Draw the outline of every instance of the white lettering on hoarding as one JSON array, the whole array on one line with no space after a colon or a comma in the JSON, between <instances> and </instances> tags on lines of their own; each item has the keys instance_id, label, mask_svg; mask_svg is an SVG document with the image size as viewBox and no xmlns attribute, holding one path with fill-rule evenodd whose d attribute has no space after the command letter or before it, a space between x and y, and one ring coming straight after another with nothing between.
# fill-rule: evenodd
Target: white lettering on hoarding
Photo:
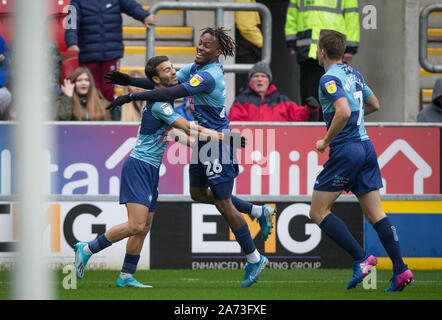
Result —
<instances>
[{"instance_id":1,"label":"white lettering on hoarding","mask_svg":"<svg viewBox=\"0 0 442 320\"><path fill-rule=\"evenodd\" d=\"M196 203L192 205L192 228L191 232L192 236L192 253L240 253L241 249L236 241L212 241L204 240L204 236L217 234L217 222L204 222L204 216L221 215L214 205ZM295 217L300 215L309 217L310 204L293 204L284 209L281 213L277 221L276 232L278 239L285 249L293 253L298 254L306 253L312 251L321 242L321 230L315 223L305 223L305 234L310 237L305 241L296 241L288 228L291 222Z\"/></svg>"},{"instance_id":2,"label":"white lettering on hoarding","mask_svg":"<svg viewBox=\"0 0 442 320\"><path fill-rule=\"evenodd\" d=\"M220 214L216 207L214 205L194 203L192 206L192 226L191 235L192 233L191 249L193 253L241 253L241 248L236 241L204 241L204 234L217 234L217 226L216 222L204 222L204 216L211 215L215 215L219 216Z\"/></svg>"},{"instance_id":3,"label":"white lettering on hoarding","mask_svg":"<svg viewBox=\"0 0 442 320\"><path fill-rule=\"evenodd\" d=\"M293 164L289 166L289 195L300 195L300 169L299 165ZM289 155L289 159L293 162L295 162L299 160L300 159L300 155L298 151L291 151Z\"/></svg>"},{"instance_id":4,"label":"white lettering on hoarding","mask_svg":"<svg viewBox=\"0 0 442 320\"><path fill-rule=\"evenodd\" d=\"M278 219L277 226L277 234L280 241L284 248L289 251L293 253L299 254L306 253L311 251L320 243L321 239L321 230L317 225L313 223L309 223L305 224L305 234L310 236L308 240L304 241L297 241L291 236L289 228L290 222L295 216L301 215L309 217L310 205L301 203L297 204L293 204L285 208L281 213Z\"/></svg>"},{"instance_id":5,"label":"white lettering on hoarding","mask_svg":"<svg viewBox=\"0 0 442 320\"><path fill-rule=\"evenodd\" d=\"M275 151L270 152L269 161L270 170L269 185L269 194L274 195L279 195L280 193L280 156L279 152Z\"/></svg>"},{"instance_id":6,"label":"white lettering on hoarding","mask_svg":"<svg viewBox=\"0 0 442 320\"><path fill-rule=\"evenodd\" d=\"M12 187L11 178L11 174L12 170L11 165L11 151L6 149L1 152L0 157L0 161L1 169L0 173L1 177L1 185L0 183L1 190L1 194L6 195L10 195L11 193L11 185Z\"/></svg>"},{"instance_id":7,"label":"white lettering on hoarding","mask_svg":"<svg viewBox=\"0 0 442 320\"><path fill-rule=\"evenodd\" d=\"M66 184L63 186L61 194L73 194L75 189L83 187L87 187L87 192L84 194L93 195L98 194L99 188L98 189L99 182L99 178L98 171L96 167L90 164L86 163L77 163L69 165L65 170L64 173L64 178L71 179L76 173L83 172L86 174L86 178L73 181Z\"/></svg>"},{"instance_id":8,"label":"white lettering on hoarding","mask_svg":"<svg viewBox=\"0 0 442 320\"><path fill-rule=\"evenodd\" d=\"M432 173L432 169L424 159L404 140L399 139L394 141L391 145L387 147L383 153L378 157L378 162L381 169L399 152L402 152L417 168L414 174L413 183L414 190L413 191L414 194L424 194L424 179L430 177ZM384 192L387 192L387 182L383 178L384 188Z\"/></svg>"},{"instance_id":9,"label":"white lettering on hoarding","mask_svg":"<svg viewBox=\"0 0 442 320\"><path fill-rule=\"evenodd\" d=\"M251 129L244 129L250 131L251 140L256 142L254 147L248 144L242 153L243 158L246 153L246 158L239 162L242 174L248 170L250 186L249 195L260 195L266 193L273 195L281 195L281 188L288 187L287 193L291 195L301 195L301 186L305 186L306 190L302 193L311 195L317 175L323 168L319 163L319 154L313 150L307 151L306 168L302 167L298 162L306 156L297 150L289 150L288 156L272 149L273 145L264 145L264 134L261 129L256 130L254 138ZM99 189L101 182L100 177L105 173L100 165L84 162L68 163L61 173L57 158L51 150L44 150L44 165L46 174L44 186L44 193L54 193L52 187L53 177L56 173L61 194L73 194L78 188L85 188L83 193L91 195L106 193ZM401 151L413 165L417 168L413 175L413 180L409 182L404 181L404 185L412 184L414 194L424 194L425 179L430 178L433 172L432 168L420 154L406 141L402 139L396 139L378 156L378 162L381 169L387 165ZM1 149L0 154L0 195L12 195L13 177L13 155L10 149ZM105 161L104 168L114 170L127 156L133 148L136 142L136 137L126 139ZM188 157L185 150L191 150L176 143L170 146L182 146L167 153L169 155L160 169L160 175L165 176L168 168L174 164L184 164ZM119 194L120 177L115 175L109 178L108 184L109 188L108 194ZM184 196L189 194L188 163L182 167L182 188ZM389 185L387 179L383 178L384 187L380 192L387 194ZM268 155L263 155L264 150L271 150ZM288 166L288 174L281 174L286 171L284 166ZM268 179L263 179L264 175L269 175ZM268 132L266 136L272 136ZM63 178L70 180L65 182Z\"/></svg>"},{"instance_id":10,"label":"white lettering on hoarding","mask_svg":"<svg viewBox=\"0 0 442 320\"><path fill-rule=\"evenodd\" d=\"M312 194L317 175L322 170L323 166L318 165L318 153L315 151L309 151L307 157L307 194L310 195Z\"/></svg>"}]
</instances>

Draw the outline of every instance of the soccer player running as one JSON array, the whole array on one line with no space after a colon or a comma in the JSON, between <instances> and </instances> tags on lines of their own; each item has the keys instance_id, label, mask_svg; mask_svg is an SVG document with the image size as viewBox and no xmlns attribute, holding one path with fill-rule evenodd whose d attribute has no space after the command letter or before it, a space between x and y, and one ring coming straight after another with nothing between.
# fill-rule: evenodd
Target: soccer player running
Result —
<instances>
[{"instance_id":1,"label":"soccer player running","mask_svg":"<svg viewBox=\"0 0 442 320\"><path fill-rule=\"evenodd\" d=\"M220 212L232 230L237 241L246 255L247 259L246 271L241 287L248 287L255 283L259 275L268 263L268 259L259 253L256 248L245 219L240 212L245 212L253 214L252 210L258 208L257 214L264 240L266 239L273 225L274 208L267 206L255 206L232 195L234 180L238 174L238 168L233 147L222 143L203 141L199 141L192 153L192 160L189 167L190 185L190 193L193 200L205 203L214 204ZM133 100L167 101L182 97L191 96L192 108L194 108L194 118L204 127L219 131L230 131L225 109L225 78L223 68L218 59L220 55L233 56L235 48L235 44L224 28L209 28L202 29L194 63L187 65L177 73L178 80L181 84L167 88L129 95L120 96L109 106L113 108ZM149 88L149 84L144 80L129 79L120 73L111 73L106 78L110 81L119 84L129 83L133 85Z\"/></svg>"},{"instance_id":2,"label":"soccer player running","mask_svg":"<svg viewBox=\"0 0 442 320\"><path fill-rule=\"evenodd\" d=\"M75 267L77 277L81 279L84 275L84 270L89 259L92 255L127 237L126 252L121 272L117 281L117 287L137 287L144 288L151 287L140 283L133 277L140 257L140 253L146 236L150 230L157 205L159 174L159 170L164 152L168 144L167 138L169 130L173 128L180 129L175 131L176 140L190 146L192 139L189 135L217 140L225 139L226 143L230 143L230 136L190 123L174 111L173 101L165 101L159 102L147 102L143 112L136 146L124 163L121 175L120 204L125 204L127 208L128 221L113 227L96 239L87 243L81 242L75 244ZM167 56L158 56L150 59L146 65L146 74L155 85L156 90L178 84L175 70Z\"/></svg>"},{"instance_id":3,"label":"soccer player running","mask_svg":"<svg viewBox=\"0 0 442 320\"><path fill-rule=\"evenodd\" d=\"M330 212L332 205L342 192L351 190L357 197L365 218L372 224L378 235L382 244L392 261L394 274L391 280L391 286L384 291L401 291L414 280L413 274L404 263L401 255L400 246L396 230L382 209L379 190L382 186L382 181L376 153L364 127L364 116L378 110L379 106L378 100L371 90L365 83L360 73L342 62L346 44L345 36L335 31L327 30L321 30L317 50L317 54L320 65L324 67L326 72L320 80L319 95L327 128L327 133L324 138L316 141L316 149L322 153L330 146L329 158L316 180L311 201L310 217L327 235L354 258L353 268L353 276L346 289L355 288L377 263L377 258L365 252L349 231L343 221Z\"/></svg>"}]
</instances>

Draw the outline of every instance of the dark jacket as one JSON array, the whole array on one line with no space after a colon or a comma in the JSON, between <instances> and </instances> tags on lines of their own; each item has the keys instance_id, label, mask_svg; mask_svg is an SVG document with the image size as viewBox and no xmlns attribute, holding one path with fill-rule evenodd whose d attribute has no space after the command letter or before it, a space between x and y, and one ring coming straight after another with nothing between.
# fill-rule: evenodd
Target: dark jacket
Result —
<instances>
[{"instance_id":1,"label":"dark jacket","mask_svg":"<svg viewBox=\"0 0 442 320\"><path fill-rule=\"evenodd\" d=\"M121 13L125 13L137 20L143 22L145 18L149 15L149 12L144 10L141 5L134 0L72 0L70 4L76 8L76 14L77 18L76 29L67 29L65 33L65 40L67 47L74 45L78 45L80 50L79 59L80 63L109 61L123 57L124 48L122 34L122 18Z\"/></svg>"},{"instance_id":2,"label":"dark jacket","mask_svg":"<svg viewBox=\"0 0 442 320\"><path fill-rule=\"evenodd\" d=\"M231 121L308 121L312 116L317 115L318 110L304 106L299 106L284 95L281 95L273 84L270 84L268 91L263 99L248 85L235 100L229 112L228 119Z\"/></svg>"},{"instance_id":3,"label":"dark jacket","mask_svg":"<svg viewBox=\"0 0 442 320\"><path fill-rule=\"evenodd\" d=\"M438 78L433 89L432 101L430 105L422 109L419 113L417 117L417 122L442 122L442 104L439 104L436 100L442 96L442 78Z\"/></svg>"},{"instance_id":4,"label":"dark jacket","mask_svg":"<svg viewBox=\"0 0 442 320\"><path fill-rule=\"evenodd\" d=\"M59 121L73 121L73 98L68 96L64 94L60 94L55 103L55 116L54 120ZM82 107L83 118L89 121L89 114L87 108L87 101L85 97L80 97L80 103ZM104 109L108 104L108 102L103 98L101 101ZM106 120L108 121L110 120L110 116L108 111L106 111Z\"/></svg>"}]
</instances>

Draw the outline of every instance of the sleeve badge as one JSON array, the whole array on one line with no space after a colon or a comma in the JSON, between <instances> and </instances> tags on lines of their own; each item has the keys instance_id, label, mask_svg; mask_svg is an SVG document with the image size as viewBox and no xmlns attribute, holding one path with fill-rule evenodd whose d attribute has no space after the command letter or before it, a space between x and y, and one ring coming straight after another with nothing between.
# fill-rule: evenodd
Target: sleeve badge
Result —
<instances>
[{"instance_id":1,"label":"sleeve badge","mask_svg":"<svg viewBox=\"0 0 442 320\"><path fill-rule=\"evenodd\" d=\"M191 86L194 87L198 86L198 85L204 81L204 80L201 76L197 74L198 75L195 75L191 78L190 83Z\"/></svg>"},{"instance_id":2,"label":"sleeve badge","mask_svg":"<svg viewBox=\"0 0 442 320\"><path fill-rule=\"evenodd\" d=\"M329 94L333 94L337 91L337 87L335 82L336 81L332 80L325 83L325 87L327 91Z\"/></svg>"},{"instance_id":3,"label":"sleeve badge","mask_svg":"<svg viewBox=\"0 0 442 320\"><path fill-rule=\"evenodd\" d=\"M174 111L173 110L171 105L167 103L164 103L161 107L162 111L167 115L172 115Z\"/></svg>"}]
</instances>

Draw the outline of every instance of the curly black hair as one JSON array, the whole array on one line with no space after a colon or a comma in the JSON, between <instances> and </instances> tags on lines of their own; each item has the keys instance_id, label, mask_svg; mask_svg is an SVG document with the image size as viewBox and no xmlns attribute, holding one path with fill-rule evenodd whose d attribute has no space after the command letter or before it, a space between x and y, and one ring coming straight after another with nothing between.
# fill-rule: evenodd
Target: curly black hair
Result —
<instances>
[{"instance_id":1,"label":"curly black hair","mask_svg":"<svg viewBox=\"0 0 442 320\"><path fill-rule=\"evenodd\" d=\"M233 39L228 34L229 31L222 27L207 27L200 30L202 31L201 36L207 33L215 37L219 43L220 49L224 57L230 56L234 56L235 52L235 49L236 45Z\"/></svg>"}]
</instances>

